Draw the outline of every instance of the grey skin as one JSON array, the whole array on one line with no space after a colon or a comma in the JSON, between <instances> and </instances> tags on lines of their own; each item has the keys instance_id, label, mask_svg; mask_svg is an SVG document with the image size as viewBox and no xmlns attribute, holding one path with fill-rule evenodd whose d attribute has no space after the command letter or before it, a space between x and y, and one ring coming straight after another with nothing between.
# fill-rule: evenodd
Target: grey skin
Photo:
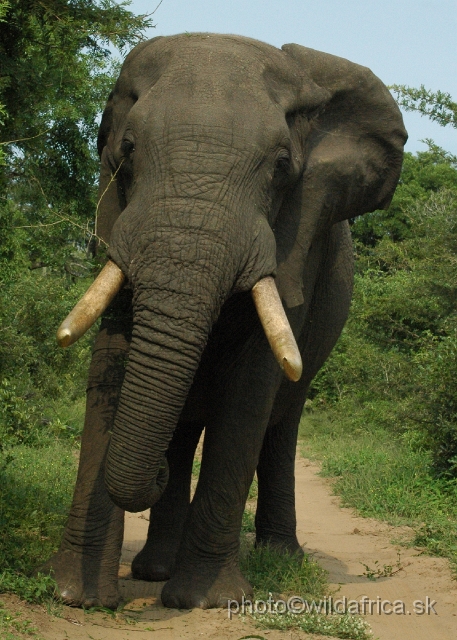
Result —
<instances>
[{"instance_id":1,"label":"grey skin","mask_svg":"<svg viewBox=\"0 0 457 640\"><path fill-rule=\"evenodd\" d=\"M100 194L97 233L109 246L109 255L129 280L105 315L95 345L89 377L86 420L74 499L61 547L43 568L54 572L63 600L76 606L118 606L117 576L123 532L123 510L136 511L152 508L147 543L133 562L133 576L149 580L168 580L161 596L167 607L215 607L253 592L238 566L240 524L249 488L257 469L259 490L256 525L257 545L269 543L285 553L301 553L295 530L294 465L298 423L309 384L332 350L348 315L353 279L353 261L348 219L389 205L399 177L406 134L398 108L384 85L367 69L346 60L292 44L279 49L249 38L207 34L186 34L143 42L128 55L103 115L98 142L101 161ZM272 354L255 311L250 292L257 280L273 274L302 355L305 371L297 384L286 380ZM202 428L206 428L201 473L191 505L189 496L192 461Z\"/></svg>"}]
</instances>

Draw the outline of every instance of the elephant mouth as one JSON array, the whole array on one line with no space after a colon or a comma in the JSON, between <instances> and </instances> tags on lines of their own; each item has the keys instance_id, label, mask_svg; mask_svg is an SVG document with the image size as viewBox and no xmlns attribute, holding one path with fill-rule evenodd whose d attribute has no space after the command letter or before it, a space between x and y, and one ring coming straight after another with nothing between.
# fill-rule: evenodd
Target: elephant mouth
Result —
<instances>
[{"instance_id":1,"label":"elephant mouth","mask_svg":"<svg viewBox=\"0 0 457 640\"><path fill-rule=\"evenodd\" d=\"M288 379L292 381L299 381L302 371L302 364L300 352L280 299L274 280L270 275L258 281L252 289L252 296L256 309L267 339L279 365ZM69 346L78 340L96 321L110 304L125 282L125 277L122 271L113 261L109 260L98 276L81 299L60 326L57 332L57 342L62 347Z\"/></svg>"}]
</instances>

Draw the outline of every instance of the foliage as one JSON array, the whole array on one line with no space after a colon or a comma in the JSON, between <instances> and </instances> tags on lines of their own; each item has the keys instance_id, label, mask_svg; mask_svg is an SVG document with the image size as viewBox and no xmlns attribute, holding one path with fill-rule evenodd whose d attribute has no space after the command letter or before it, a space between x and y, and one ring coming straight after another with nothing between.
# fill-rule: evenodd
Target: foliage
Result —
<instances>
[{"instance_id":1,"label":"foliage","mask_svg":"<svg viewBox=\"0 0 457 640\"><path fill-rule=\"evenodd\" d=\"M457 192L457 158L439 147L431 141L427 140L429 150L415 154L405 153L401 176L391 204L388 210L384 211L378 210L352 220L352 233L359 249L361 245L371 247L386 236L396 243L415 233L414 220L408 212L411 207L420 202L425 202L431 194L437 192L441 189L447 189Z\"/></svg>"},{"instance_id":2,"label":"foliage","mask_svg":"<svg viewBox=\"0 0 457 640\"><path fill-rule=\"evenodd\" d=\"M97 202L96 189L98 162L95 143L100 115L118 68L118 63L111 53L114 46L124 50L142 38L142 33L152 22L145 16L137 16L127 10L128 3L118 3L111 0L0 0L0 192L0 436L1 448L19 442L33 442L43 427L53 422L49 407L59 397L70 402L83 393L83 381L90 351L90 338L66 351L58 350L55 341L55 331L87 284L97 265L85 252L92 237ZM64 431L58 423L48 431Z\"/></svg>"},{"instance_id":3,"label":"foliage","mask_svg":"<svg viewBox=\"0 0 457 640\"><path fill-rule=\"evenodd\" d=\"M394 85L390 87L396 96L397 101L399 105L409 111L416 111L423 115L427 116L432 120L437 122L443 126L450 125L457 128L457 103L453 101L451 95L447 93L439 91L435 93L428 90L422 85L419 89L408 87L404 85Z\"/></svg>"},{"instance_id":4,"label":"foliage","mask_svg":"<svg viewBox=\"0 0 457 640\"><path fill-rule=\"evenodd\" d=\"M138 41L144 28L151 24L144 16L135 16L125 8L126 4L118 4L110 0L49 0L45 3L37 0L19 0L3 6L3 21L0 39L0 102L3 106L1 137L4 156L0 176L3 212L1 225L9 237L2 240L2 248L7 250L11 260L14 246L22 247L29 265L62 265L76 245L83 246L90 235L95 208L95 183L98 166L94 145L97 133L99 115L111 87L117 66L108 46L113 45L124 49ZM22 231L17 237L14 230Z\"/></svg>"},{"instance_id":5,"label":"foliage","mask_svg":"<svg viewBox=\"0 0 457 640\"><path fill-rule=\"evenodd\" d=\"M58 402L72 405L84 392L91 341L95 328L69 350L59 349L55 342L55 330L88 285L86 280L71 284L56 273L44 274L27 270L19 278L4 283L0 290L0 449L22 442L30 444L38 441L44 428L48 434L52 432L72 436L78 434L71 422L64 425L58 421L52 406Z\"/></svg>"},{"instance_id":6,"label":"foliage","mask_svg":"<svg viewBox=\"0 0 457 640\"><path fill-rule=\"evenodd\" d=\"M433 146L429 151L408 157L399 191L401 219L407 222L408 230L400 238L389 231L372 243L374 232L367 240L366 227L361 233L359 223L354 224L357 265L353 303L350 317L334 352L314 381L310 396L314 407L324 406L342 417L348 429L353 430L369 424L398 433L406 431L420 431L433 456L434 469L437 475L457 477L457 388L454 375L457 344L457 315L455 311L457 295L457 165L452 157Z\"/></svg>"},{"instance_id":7,"label":"foliage","mask_svg":"<svg viewBox=\"0 0 457 640\"><path fill-rule=\"evenodd\" d=\"M4 569L0 574L0 593L12 593L21 598L21 600L31 603L47 603L53 600L57 603L57 597L56 584L53 577L39 573L35 576L27 576L19 572L8 569Z\"/></svg>"}]
</instances>

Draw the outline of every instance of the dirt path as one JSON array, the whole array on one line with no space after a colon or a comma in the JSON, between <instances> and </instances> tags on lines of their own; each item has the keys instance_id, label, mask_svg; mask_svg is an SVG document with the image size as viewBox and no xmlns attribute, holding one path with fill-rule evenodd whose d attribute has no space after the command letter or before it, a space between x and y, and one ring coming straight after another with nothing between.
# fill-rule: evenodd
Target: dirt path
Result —
<instances>
[{"instance_id":1,"label":"dirt path","mask_svg":"<svg viewBox=\"0 0 457 640\"><path fill-rule=\"evenodd\" d=\"M298 532L300 541L329 572L331 582L337 591L333 600L347 599L347 605L362 607L362 598L366 595L365 612L378 640L457 640L457 583L452 581L447 561L418 555L418 551L397 547L390 542L393 537L398 537L398 530L375 521L354 516L350 510L338 507L338 499L332 496L329 483L317 476L318 466L305 460L298 460L296 471ZM110 616L101 612L89 614L77 609L63 608L62 617L50 617L39 607L22 605L15 597L1 596L10 609L22 610L25 617L32 620L45 640L140 640L144 638L155 640L174 640L178 639L239 640L244 637L263 637L267 640L300 640L313 637L300 632L260 631L251 624L235 618L228 620L227 610L193 611L167 610L160 605L160 592L162 585L132 580L129 575L129 564L145 540L148 523L144 514L128 514L120 575L121 590L125 599L131 601L126 616ZM402 570L390 577L371 581L361 574L366 570L362 563L371 567L395 564L400 550ZM418 615L414 613L413 602L419 600L426 602L427 596L436 611ZM396 604L397 610L404 606L405 614L390 613L396 600L405 604ZM130 615L136 622L127 624Z\"/></svg>"},{"instance_id":2,"label":"dirt path","mask_svg":"<svg viewBox=\"0 0 457 640\"><path fill-rule=\"evenodd\" d=\"M452 581L448 563L445 559L423 556L416 550L393 545L391 541L406 532L373 520L354 516L352 510L340 508L338 498L331 496L329 483L317 476L318 466L305 460L299 460L296 470L298 531L299 539L306 551L313 553L315 558L328 570L330 582L336 587L341 586L334 599L344 598L356 600L361 603L363 596L374 602L370 616L370 605L366 602L365 609L375 637L384 640L457 640L457 582ZM372 581L362 575L366 570L363 563L374 569L376 560L381 568L385 565L395 565L400 551L402 570L388 578L382 578ZM425 604L427 596L435 605L436 615L429 608L429 614L418 615L414 613L413 601L422 600ZM392 603L397 600L404 604L396 604L398 612L404 608L405 613L394 613Z\"/></svg>"}]
</instances>

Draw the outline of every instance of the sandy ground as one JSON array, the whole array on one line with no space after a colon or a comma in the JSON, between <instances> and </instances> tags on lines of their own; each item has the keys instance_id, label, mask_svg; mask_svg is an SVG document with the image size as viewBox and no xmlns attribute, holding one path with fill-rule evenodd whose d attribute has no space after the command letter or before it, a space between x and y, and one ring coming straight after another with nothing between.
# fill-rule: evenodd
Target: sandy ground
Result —
<instances>
[{"instance_id":1,"label":"sandy ground","mask_svg":"<svg viewBox=\"0 0 457 640\"><path fill-rule=\"evenodd\" d=\"M361 608L363 595L372 602L370 615L370 605L366 602L365 611L375 637L384 640L457 640L457 582L452 579L447 559L422 556L419 549L408 549L391 542L408 536L408 530L391 527L376 520L356 517L351 510L339 507L339 499L331 495L330 483L316 475L319 469L316 465L302 459L298 461L296 471L298 528L298 536L306 551L312 553L322 566L328 570L330 582L339 589L333 598L356 600ZM399 552L402 569L390 577L370 580L363 575L366 571L365 565L372 569L386 565L396 566ZM427 597L436 612L431 607L421 615L414 612L414 602L419 600L427 604ZM397 613L394 612L394 601L402 601L395 605Z\"/></svg>"},{"instance_id":2,"label":"sandy ground","mask_svg":"<svg viewBox=\"0 0 457 640\"><path fill-rule=\"evenodd\" d=\"M300 542L328 570L338 607L346 606L364 608L376 638L380 640L457 640L457 583L452 580L447 560L421 556L419 550L409 549L393 544L392 540L408 534L406 529L399 530L376 521L357 517L348 509L341 508L336 497L332 496L330 483L317 475L318 466L300 458L296 470L298 533ZM244 638L258 638L266 640L300 640L306 638L321 638L294 631L265 631L235 617L229 620L226 610L166 610L160 603L161 583L149 583L130 579L129 563L145 541L148 524L146 514L127 514L125 536L120 574L120 587L124 598L130 602L121 614L90 613L62 606L59 617L49 615L42 607L26 605L13 596L2 596L1 600L12 610L23 611L23 617L31 620L45 640L139 640L143 639L166 640L204 638L210 640L240 640ZM373 569L387 565L396 565L400 551L400 570L390 577L368 580L364 564ZM425 612L421 615L415 612L414 601L424 602ZM416 612L422 606L416 602Z\"/></svg>"}]
</instances>

